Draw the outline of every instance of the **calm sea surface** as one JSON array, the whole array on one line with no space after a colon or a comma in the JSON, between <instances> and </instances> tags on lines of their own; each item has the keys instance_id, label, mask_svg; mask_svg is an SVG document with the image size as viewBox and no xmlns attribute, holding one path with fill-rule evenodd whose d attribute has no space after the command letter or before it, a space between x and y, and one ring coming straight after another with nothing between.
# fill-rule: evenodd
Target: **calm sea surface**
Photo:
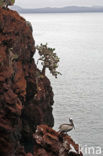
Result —
<instances>
[{"instance_id":1,"label":"calm sea surface","mask_svg":"<svg viewBox=\"0 0 103 156\"><path fill-rule=\"evenodd\" d=\"M54 98L55 102L53 108L54 108L53 112L55 120L55 124L54 129L58 129L59 125L63 123L68 123L68 117L73 117L76 129L71 131L70 134L75 141L85 147L89 147L94 146L95 153L94 156L95 156L99 145L102 149L102 153L101 156L103 155L103 13L85 13L77 14L22 14L27 20L31 21L33 28L33 34L36 44L43 43L48 43L50 47L56 48L56 52L60 58L60 64L58 69L62 74L62 76L58 76L58 79L53 78L47 70L48 77L50 78L55 96Z\"/></svg>"}]
</instances>

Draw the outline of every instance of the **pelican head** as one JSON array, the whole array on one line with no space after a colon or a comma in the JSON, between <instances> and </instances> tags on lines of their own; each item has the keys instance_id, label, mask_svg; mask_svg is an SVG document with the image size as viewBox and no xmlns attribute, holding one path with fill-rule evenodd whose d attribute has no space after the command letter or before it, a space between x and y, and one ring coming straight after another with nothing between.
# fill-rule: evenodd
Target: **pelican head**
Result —
<instances>
[{"instance_id":1,"label":"pelican head","mask_svg":"<svg viewBox=\"0 0 103 156\"><path fill-rule=\"evenodd\" d=\"M73 123L73 119L71 118L69 118L70 123Z\"/></svg>"},{"instance_id":2,"label":"pelican head","mask_svg":"<svg viewBox=\"0 0 103 156\"><path fill-rule=\"evenodd\" d=\"M70 123L73 125L73 126L75 130L74 122L73 124L73 119L71 118L69 118Z\"/></svg>"}]
</instances>

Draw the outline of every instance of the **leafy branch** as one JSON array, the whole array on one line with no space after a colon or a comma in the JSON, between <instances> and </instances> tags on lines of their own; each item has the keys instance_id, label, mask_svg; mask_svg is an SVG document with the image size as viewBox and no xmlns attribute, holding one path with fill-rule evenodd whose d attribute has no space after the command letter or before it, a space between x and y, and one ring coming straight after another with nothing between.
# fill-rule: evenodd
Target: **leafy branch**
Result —
<instances>
[{"instance_id":1,"label":"leafy branch","mask_svg":"<svg viewBox=\"0 0 103 156\"><path fill-rule=\"evenodd\" d=\"M39 61L41 61L41 65L43 66L42 70L42 74L45 75L46 68L48 68L51 74L56 78L57 78L57 75L60 74L61 76L61 73L57 71L58 65L58 64L60 60L54 51L56 50L53 48L49 48L47 42L45 45L41 44L36 46L36 50L37 50L40 56L40 58L38 60L37 65Z\"/></svg>"}]
</instances>

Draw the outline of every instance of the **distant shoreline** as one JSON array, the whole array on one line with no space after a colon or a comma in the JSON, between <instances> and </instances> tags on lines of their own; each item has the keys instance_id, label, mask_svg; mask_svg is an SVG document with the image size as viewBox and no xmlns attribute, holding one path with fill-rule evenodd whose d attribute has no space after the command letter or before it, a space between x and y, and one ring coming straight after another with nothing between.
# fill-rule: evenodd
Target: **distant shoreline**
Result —
<instances>
[{"instance_id":1,"label":"distant shoreline","mask_svg":"<svg viewBox=\"0 0 103 156\"><path fill-rule=\"evenodd\" d=\"M93 14L98 13L103 13L103 12L47 12L49 13L42 12L44 13L37 12L35 13L31 12L27 12L23 13L25 12L19 12L22 14L75 14L84 13L82 14L91 13L95 13Z\"/></svg>"},{"instance_id":2,"label":"distant shoreline","mask_svg":"<svg viewBox=\"0 0 103 156\"><path fill-rule=\"evenodd\" d=\"M84 7L74 6L70 6L59 8L52 8L48 7L44 8L37 8L31 9L27 8L26 10L26 8L22 8L18 6L13 6L9 8L13 9L11 10L15 10L19 12L19 13L28 14L26 13L31 14L45 13L43 14L50 13L103 13L103 7L98 6L96 7Z\"/></svg>"}]
</instances>

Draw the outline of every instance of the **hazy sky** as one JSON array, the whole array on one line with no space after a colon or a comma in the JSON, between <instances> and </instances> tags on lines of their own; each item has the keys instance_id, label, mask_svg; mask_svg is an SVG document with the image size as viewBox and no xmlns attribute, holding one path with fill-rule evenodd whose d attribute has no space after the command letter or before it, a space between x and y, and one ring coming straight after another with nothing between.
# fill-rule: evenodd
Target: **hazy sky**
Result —
<instances>
[{"instance_id":1,"label":"hazy sky","mask_svg":"<svg viewBox=\"0 0 103 156\"><path fill-rule=\"evenodd\" d=\"M17 2L14 4L21 6L21 7L32 8L47 7L58 7L72 5L87 6L89 5L90 6L96 5L103 6L103 0L14 0Z\"/></svg>"}]
</instances>

